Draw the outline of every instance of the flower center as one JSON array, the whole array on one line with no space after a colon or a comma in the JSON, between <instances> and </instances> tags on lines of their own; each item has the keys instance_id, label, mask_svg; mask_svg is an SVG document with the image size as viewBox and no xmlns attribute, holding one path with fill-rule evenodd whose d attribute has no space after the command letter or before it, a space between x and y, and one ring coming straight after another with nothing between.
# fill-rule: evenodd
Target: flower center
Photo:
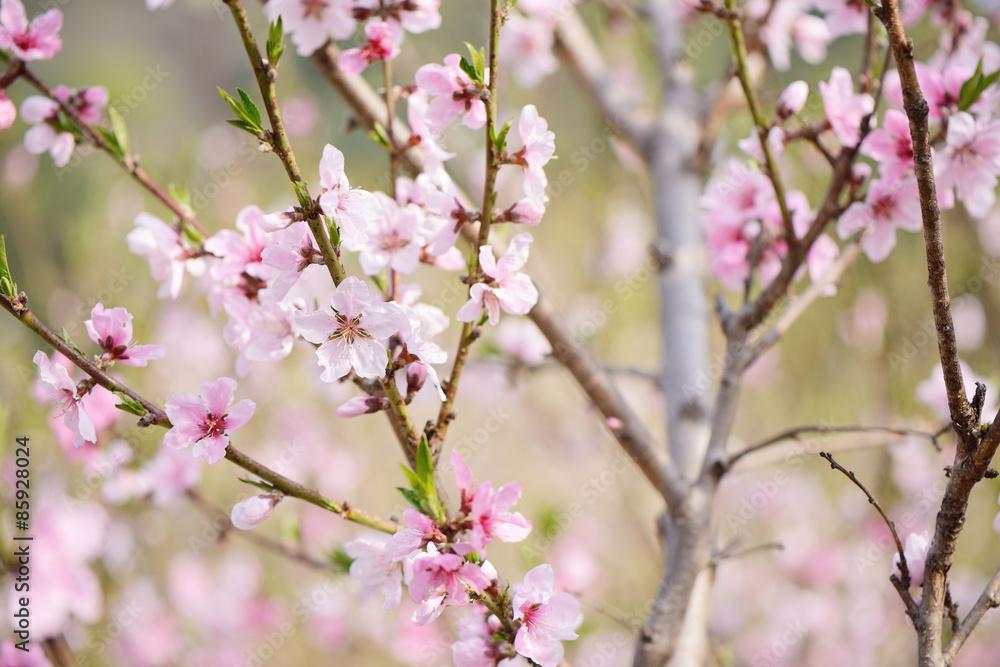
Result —
<instances>
[{"instance_id":1,"label":"flower center","mask_svg":"<svg viewBox=\"0 0 1000 667\"><path fill-rule=\"evenodd\" d=\"M341 338L349 345L353 344L356 339L361 338L372 338L361 326L361 317L359 316L349 319L343 315L337 312L336 317L338 322L339 328L330 335L328 340L332 341Z\"/></svg>"}]
</instances>

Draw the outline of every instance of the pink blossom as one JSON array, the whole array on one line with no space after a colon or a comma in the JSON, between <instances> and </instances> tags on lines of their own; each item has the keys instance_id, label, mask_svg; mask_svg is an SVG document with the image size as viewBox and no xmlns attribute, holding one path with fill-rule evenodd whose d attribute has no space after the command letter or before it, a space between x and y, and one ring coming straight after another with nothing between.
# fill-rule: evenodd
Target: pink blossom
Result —
<instances>
[{"instance_id":1,"label":"pink blossom","mask_svg":"<svg viewBox=\"0 0 1000 667\"><path fill-rule=\"evenodd\" d=\"M343 239L360 243L367 239L367 225L381 219L385 214L378 200L372 193L359 189L351 190L349 182L344 170L344 156L340 150L331 145L327 144L324 149L319 168L322 193L319 198L319 203L325 215L333 219L340 229Z\"/></svg>"},{"instance_id":2,"label":"pink blossom","mask_svg":"<svg viewBox=\"0 0 1000 667\"><path fill-rule=\"evenodd\" d=\"M524 540L532 529L531 523L519 513L507 511L519 500L521 492L521 482L510 482L495 492L489 481L473 487L471 471L457 451L453 449L450 459L455 472L456 480L461 495L462 509L471 525L471 536L469 541L473 550L481 551L488 543L496 539L506 542L516 542Z\"/></svg>"},{"instance_id":3,"label":"pink blossom","mask_svg":"<svg viewBox=\"0 0 1000 667\"><path fill-rule=\"evenodd\" d=\"M526 573L523 584L516 584L511 587L511 603L515 620L522 621L515 637L514 645L518 653L536 662L542 667L556 667L562 660L564 652L561 640L572 640L578 637L575 630L582 622L579 602L567 593L553 593L554 573L550 565L543 564Z\"/></svg>"},{"instance_id":4,"label":"pink blossom","mask_svg":"<svg viewBox=\"0 0 1000 667\"><path fill-rule=\"evenodd\" d=\"M351 0L269 0L264 7L265 14L270 22L275 22L280 15L283 20L284 30L288 33L300 56L309 56L332 39L348 39L353 35L356 25L353 15Z\"/></svg>"},{"instance_id":5,"label":"pink blossom","mask_svg":"<svg viewBox=\"0 0 1000 667\"><path fill-rule=\"evenodd\" d=\"M164 437L163 445L179 449L194 445L193 453L195 457L200 457L210 464L216 463L224 457L232 432L244 426L253 415L256 407L255 403L248 399L242 400L230 409L237 384L234 379L223 377L215 381L206 382L201 385L200 396L184 393L175 394L166 402L166 412L173 426Z\"/></svg>"},{"instance_id":6,"label":"pink blossom","mask_svg":"<svg viewBox=\"0 0 1000 667\"><path fill-rule=\"evenodd\" d=\"M215 313L227 293L234 292L253 300L274 272L273 268L264 264L262 260L262 253L269 240L262 225L264 212L256 206L251 205L240 210L236 219L237 231L223 229L204 242L204 250L217 258L211 262L210 275L214 282L212 287Z\"/></svg>"},{"instance_id":7,"label":"pink blossom","mask_svg":"<svg viewBox=\"0 0 1000 667\"><path fill-rule=\"evenodd\" d=\"M283 301L291 289L310 266L321 264L323 260L307 223L301 220L270 236L269 244L261 251L261 263L278 270L272 274L269 286L259 293L259 299L271 301Z\"/></svg>"},{"instance_id":8,"label":"pink blossom","mask_svg":"<svg viewBox=\"0 0 1000 667\"><path fill-rule=\"evenodd\" d=\"M527 105L522 109L517 126L517 131L522 143L523 148L509 156L524 169L524 191L529 198L542 203L546 200L545 191L547 180L543 168L555 152L554 133L548 130L547 120L539 117L535 105Z\"/></svg>"},{"instance_id":9,"label":"pink blossom","mask_svg":"<svg viewBox=\"0 0 1000 667\"><path fill-rule=\"evenodd\" d=\"M501 628L500 621L479 602L472 604L467 615L458 621L456 629L456 641L451 644L453 659L456 667L494 667L500 659L500 665L511 664L503 656L498 645L492 638L495 632Z\"/></svg>"},{"instance_id":10,"label":"pink blossom","mask_svg":"<svg viewBox=\"0 0 1000 667\"><path fill-rule=\"evenodd\" d=\"M508 17L500 36L499 56L501 65L509 66L517 83L526 88L534 88L545 78L557 70L559 63L553 53L554 41L553 27L545 20L512 12Z\"/></svg>"},{"instance_id":11,"label":"pink blossom","mask_svg":"<svg viewBox=\"0 0 1000 667\"><path fill-rule=\"evenodd\" d=\"M781 71L787 71L791 64L790 55L793 42L806 62L816 64L825 59L827 45L831 39L829 31L823 19L807 13L806 3L796 0L779 0L775 2L752 2L748 4L747 13L757 19L767 18L759 33L767 47L770 58L775 68Z\"/></svg>"},{"instance_id":12,"label":"pink blossom","mask_svg":"<svg viewBox=\"0 0 1000 667\"><path fill-rule=\"evenodd\" d=\"M389 61L395 58L400 52L400 45L403 40L403 33L401 29L392 23L381 21L372 21L365 25L366 44L359 48L346 49L341 55L338 61L338 67L345 73L349 75L358 75L369 65L380 60Z\"/></svg>"},{"instance_id":13,"label":"pink blossom","mask_svg":"<svg viewBox=\"0 0 1000 667\"><path fill-rule=\"evenodd\" d=\"M92 125L100 124L102 120L102 111L107 105L109 98L108 90L102 86L93 86L82 88L78 90L71 89L63 85L58 85L53 89L54 97L76 112L83 121Z\"/></svg>"},{"instance_id":14,"label":"pink blossom","mask_svg":"<svg viewBox=\"0 0 1000 667\"><path fill-rule=\"evenodd\" d=\"M22 119L34 125L26 131L24 138L25 149L30 153L36 155L48 152L51 156L56 167L64 167L68 162L75 147L75 139L71 133L58 129L58 116L59 106L56 101L42 96L30 96L22 102L21 109Z\"/></svg>"},{"instance_id":15,"label":"pink blossom","mask_svg":"<svg viewBox=\"0 0 1000 667\"><path fill-rule=\"evenodd\" d=\"M860 152L876 161L879 166L879 172L883 181L892 183L911 173L914 167L914 158L908 118L903 113L895 109L888 109L883 119L883 126L871 132L861 147Z\"/></svg>"},{"instance_id":16,"label":"pink blossom","mask_svg":"<svg viewBox=\"0 0 1000 667\"><path fill-rule=\"evenodd\" d=\"M847 35L864 33L867 29L869 14L868 6L861 0L814 0L816 8L825 14L824 20L829 30L831 40Z\"/></svg>"},{"instance_id":17,"label":"pink blossom","mask_svg":"<svg viewBox=\"0 0 1000 667\"><path fill-rule=\"evenodd\" d=\"M405 354L415 358L417 365L422 365L436 388L441 400L445 400L439 377L432 364L441 364L447 361L448 353L429 339L447 329L448 319L438 307L418 303L413 306L400 304L401 322L399 333L405 347Z\"/></svg>"},{"instance_id":18,"label":"pink blossom","mask_svg":"<svg viewBox=\"0 0 1000 667\"><path fill-rule=\"evenodd\" d=\"M896 230L919 231L923 229L916 180L911 177L891 183L881 180L872 180L864 202L855 202L842 214L837 224L838 235L843 239L861 230L867 229L866 235L862 239L862 246L869 259L874 262L880 262L886 258L896 243Z\"/></svg>"},{"instance_id":19,"label":"pink blossom","mask_svg":"<svg viewBox=\"0 0 1000 667\"><path fill-rule=\"evenodd\" d=\"M249 371L252 362L275 362L285 358L292 351L295 335L292 318L296 310L291 304L283 302L265 302L257 304L243 298L234 298L226 301L224 307L230 318L224 330L224 336L227 343L240 352L235 363L237 374L241 377L245 377Z\"/></svg>"},{"instance_id":20,"label":"pink blossom","mask_svg":"<svg viewBox=\"0 0 1000 667\"><path fill-rule=\"evenodd\" d=\"M9 128L15 120L17 115L17 111L16 107L3 90L0 90L0 130Z\"/></svg>"},{"instance_id":21,"label":"pink blossom","mask_svg":"<svg viewBox=\"0 0 1000 667\"><path fill-rule=\"evenodd\" d=\"M904 553L910 578L911 587L923 587L925 563L930 544L929 532L925 530L919 534L911 533L907 536L904 547ZM901 576L899 552L893 555L893 573Z\"/></svg>"},{"instance_id":22,"label":"pink blossom","mask_svg":"<svg viewBox=\"0 0 1000 667\"><path fill-rule=\"evenodd\" d=\"M412 563L412 575L407 585L412 599L421 604L413 615L412 620L419 625L424 625L436 619L441 613L446 605L462 607L470 604L469 590L481 593L493 581L478 565L465 562L461 556L453 553L439 553L431 543L426 553L417 554Z\"/></svg>"},{"instance_id":23,"label":"pink blossom","mask_svg":"<svg viewBox=\"0 0 1000 667\"><path fill-rule=\"evenodd\" d=\"M273 493L269 494L263 494L244 499L235 505L231 512L231 521L234 527L241 530L251 530L264 521L271 513L276 505L281 499L280 494Z\"/></svg>"},{"instance_id":24,"label":"pink blossom","mask_svg":"<svg viewBox=\"0 0 1000 667\"><path fill-rule=\"evenodd\" d=\"M444 60L445 65L427 64L418 69L415 76L416 84L435 97L430 101L427 109L426 122L431 131L436 134L440 132L458 116L464 113L463 124L471 129L480 129L486 122L486 108L481 97L483 92L460 67L461 57L456 54L449 54Z\"/></svg>"},{"instance_id":25,"label":"pink blossom","mask_svg":"<svg viewBox=\"0 0 1000 667\"><path fill-rule=\"evenodd\" d=\"M528 247L532 239L530 234L522 233L512 239L506 254L499 260L495 260L491 246L481 246L479 256L480 265L485 275L483 281L473 284L470 289L470 299L458 310L457 317L460 321L471 322L479 318L483 308L487 308L490 323L495 325L499 320L500 308L510 314L523 315L529 312L538 300L538 292L531 280L526 274L518 272L528 260Z\"/></svg>"},{"instance_id":26,"label":"pink blossom","mask_svg":"<svg viewBox=\"0 0 1000 667\"><path fill-rule=\"evenodd\" d=\"M500 219L508 222L524 224L530 226L535 226L539 224L545 212L545 204L541 201L527 197L519 200L502 214Z\"/></svg>"},{"instance_id":27,"label":"pink blossom","mask_svg":"<svg viewBox=\"0 0 1000 667\"><path fill-rule=\"evenodd\" d=\"M99 303L92 309L91 319L84 322L88 334L93 341L104 348L104 362L119 361L128 366L145 367L149 361L163 359L166 354L166 348L161 345L135 345L132 339L132 324L133 316L124 308L119 307L105 310L103 304Z\"/></svg>"},{"instance_id":28,"label":"pink blossom","mask_svg":"<svg viewBox=\"0 0 1000 667\"><path fill-rule=\"evenodd\" d=\"M981 117L976 118L965 112L958 112L949 119L946 145L935 162L935 170L940 204L944 207L954 206L955 195L962 202L970 215L977 218L986 217L996 200L995 189L997 185L997 176L1000 172L1000 120L989 121Z\"/></svg>"},{"instance_id":29,"label":"pink blossom","mask_svg":"<svg viewBox=\"0 0 1000 667\"><path fill-rule=\"evenodd\" d=\"M809 91L809 85L805 81L799 80L788 85L782 93L777 103L777 113L779 117L783 119L798 114L802 109L808 97Z\"/></svg>"},{"instance_id":30,"label":"pink blossom","mask_svg":"<svg viewBox=\"0 0 1000 667\"><path fill-rule=\"evenodd\" d=\"M24 651L16 647L14 640L6 639L0 645L0 665L4 665L4 667L53 667L51 662L47 658L44 653L38 650L34 650Z\"/></svg>"},{"instance_id":31,"label":"pink blossom","mask_svg":"<svg viewBox=\"0 0 1000 667\"><path fill-rule=\"evenodd\" d=\"M37 351L33 358L33 362L39 369L39 381L50 401L57 406L64 418L64 424L73 434L73 445L78 448L86 442L96 442L97 436L94 424L89 414L82 404L81 396L77 396L77 389L63 366L52 362L42 351Z\"/></svg>"},{"instance_id":32,"label":"pink blossom","mask_svg":"<svg viewBox=\"0 0 1000 667\"><path fill-rule=\"evenodd\" d=\"M201 260L193 260L194 253L185 247L179 234L171 227L154 215L143 212L137 215L134 222L136 228L127 235L126 239L130 252L139 255L145 255L150 265L150 271L153 278L161 283L157 296L162 299L178 297L183 284L185 272L200 273L203 267Z\"/></svg>"},{"instance_id":33,"label":"pink blossom","mask_svg":"<svg viewBox=\"0 0 1000 667\"><path fill-rule=\"evenodd\" d=\"M62 26L63 14L59 9L52 9L28 22L27 16L21 0L1 0L0 5L0 49L11 49L15 57L25 61L50 59L61 49L62 43L58 33Z\"/></svg>"},{"instance_id":34,"label":"pink blossom","mask_svg":"<svg viewBox=\"0 0 1000 667\"><path fill-rule=\"evenodd\" d=\"M863 119L874 111L874 99L867 93L855 94L851 74L844 68L834 67L829 82L820 81L818 85L823 99L827 117L836 136L845 147L852 148L857 145L861 138Z\"/></svg>"},{"instance_id":35,"label":"pink blossom","mask_svg":"<svg viewBox=\"0 0 1000 667\"><path fill-rule=\"evenodd\" d=\"M345 238L343 246L350 251L360 253L359 259L365 275L375 275L388 268L403 274L412 273L419 264L421 251L425 241L420 234L425 215L419 207L411 204L403 206L398 205L396 201L381 192L375 194L385 215L379 220L372 222L368 228L368 238L362 241Z\"/></svg>"},{"instance_id":36,"label":"pink blossom","mask_svg":"<svg viewBox=\"0 0 1000 667\"><path fill-rule=\"evenodd\" d=\"M397 607L401 599L401 587L403 575L401 559L391 557L387 552L390 536L381 533L359 536L345 545L345 552L354 559L350 567L350 575L360 581L366 588L365 594L369 594L377 590L381 591L385 599L383 610L388 611Z\"/></svg>"},{"instance_id":37,"label":"pink blossom","mask_svg":"<svg viewBox=\"0 0 1000 667\"><path fill-rule=\"evenodd\" d=\"M174 0L146 0L146 5L148 9L152 11L154 10L165 9L173 5Z\"/></svg>"},{"instance_id":38,"label":"pink blossom","mask_svg":"<svg viewBox=\"0 0 1000 667\"><path fill-rule=\"evenodd\" d=\"M428 111L429 99L427 91L418 88L407 97L407 115L411 132L410 143L421 147L425 155L425 173L435 173L440 170L444 162L454 157L454 153L448 152L442 148L435 137L435 133L428 127L426 119Z\"/></svg>"},{"instance_id":39,"label":"pink blossom","mask_svg":"<svg viewBox=\"0 0 1000 667\"><path fill-rule=\"evenodd\" d=\"M343 281L331 297L331 308L318 310L308 314L297 313L292 317L297 333L307 340L320 346L317 352L319 363L324 369L320 379L325 382L332 382L344 376L353 369L359 377L376 378L384 376L388 358L387 339L399 330L399 312L385 304L373 303L366 284L352 275Z\"/></svg>"},{"instance_id":40,"label":"pink blossom","mask_svg":"<svg viewBox=\"0 0 1000 667\"><path fill-rule=\"evenodd\" d=\"M384 0L355 0L354 5L355 16L363 19L375 14L386 14L386 19L395 24L397 21L407 32L418 34L439 28L441 24L441 16L439 12L440 0L408 0L404 2L394 2L384 3ZM388 11L379 12L383 4L388 5Z\"/></svg>"},{"instance_id":41,"label":"pink blossom","mask_svg":"<svg viewBox=\"0 0 1000 667\"><path fill-rule=\"evenodd\" d=\"M410 508L403 510L402 520L405 527L392 535L391 542L387 547L387 556L394 559L401 559L415 551L423 548L428 544L436 542L443 543L446 539L437 523L430 517Z\"/></svg>"}]
</instances>

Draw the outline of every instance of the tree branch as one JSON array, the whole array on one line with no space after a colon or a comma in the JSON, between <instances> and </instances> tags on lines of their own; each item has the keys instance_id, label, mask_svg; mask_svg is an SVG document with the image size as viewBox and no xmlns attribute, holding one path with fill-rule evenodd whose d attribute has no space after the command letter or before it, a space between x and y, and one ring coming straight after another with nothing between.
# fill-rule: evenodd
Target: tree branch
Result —
<instances>
[{"instance_id":1,"label":"tree branch","mask_svg":"<svg viewBox=\"0 0 1000 667\"><path fill-rule=\"evenodd\" d=\"M988 583L972 608L954 632L943 652L943 657L946 664L951 664L964 644L987 611L1000 605L1000 569L998 569Z\"/></svg>"}]
</instances>

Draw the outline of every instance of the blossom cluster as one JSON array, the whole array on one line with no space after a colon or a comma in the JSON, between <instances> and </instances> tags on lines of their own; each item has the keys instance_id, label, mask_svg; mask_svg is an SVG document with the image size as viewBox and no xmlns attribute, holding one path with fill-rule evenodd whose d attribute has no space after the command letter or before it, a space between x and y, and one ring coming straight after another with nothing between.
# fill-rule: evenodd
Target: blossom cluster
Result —
<instances>
[{"instance_id":1,"label":"blossom cluster","mask_svg":"<svg viewBox=\"0 0 1000 667\"><path fill-rule=\"evenodd\" d=\"M458 453L452 451L451 460L460 494L460 507L452 520L441 521L409 507L402 515L404 527L390 537L380 534L359 537L345 546L348 554L354 559L349 572L371 592L377 590L383 594L385 611L399 606L404 585L418 607L410 620L421 626L436 620L447 606L467 608L467 615L459 625L458 639L451 646L456 667L491 667L504 664L517 653L544 667L556 667L563 659L562 641L577 638L575 631L582 621L578 602L567 592L555 592L553 567L545 563L528 572L522 584L514 584L508 591L500 587L497 571L487 559L486 546L495 540L519 543L531 532L531 523L519 513L510 511L522 494L520 482L511 482L495 490L489 481L474 485L470 469Z\"/></svg>"},{"instance_id":2,"label":"blossom cluster","mask_svg":"<svg viewBox=\"0 0 1000 667\"><path fill-rule=\"evenodd\" d=\"M790 84L776 104L773 123L767 127L767 145L778 169L787 143L812 136L831 161L855 153L872 161L855 163L849 176L850 201L836 219L836 233L843 241L859 234L862 248L872 262L884 261L896 244L897 230L920 231L922 224L909 123L905 115L898 76L891 72L884 78L884 97L890 105L879 120L871 89L856 90L850 72L834 66L828 80L818 84L824 115L818 123L802 112L810 92L803 80ZM998 85L993 81L974 98L961 99L963 86L979 73L1000 70L1000 47L986 40L987 21L964 12L957 18L966 27L960 42L952 44L946 32L938 52L926 61L916 63L918 78L929 104L939 208L948 209L961 202L970 216L982 219L992 210L1000 167L1000 122L997 118ZM786 190L783 203L778 201L774 179L770 177L756 129L750 138L739 143L747 159L731 158L708 184L701 204L712 272L726 290L745 289L754 275L765 285L778 274L790 243L803 239L817 217L804 192ZM808 61L808 53L822 60L827 40L867 29L867 8L860 4L817 5L826 15L825 24L795 0L781 0L770 13L761 32L776 66L786 63L791 34ZM817 281L840 251L835 240L820 234L809 250L807 265L810 277Z\"/></svg>"}]
</instances>

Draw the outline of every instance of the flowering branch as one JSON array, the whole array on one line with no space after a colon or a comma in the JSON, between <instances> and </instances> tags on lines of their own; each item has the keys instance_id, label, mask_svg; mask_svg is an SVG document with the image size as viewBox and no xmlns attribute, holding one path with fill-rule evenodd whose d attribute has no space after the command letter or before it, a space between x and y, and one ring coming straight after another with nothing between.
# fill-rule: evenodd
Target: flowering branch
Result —
<instances>
[{"instance_id":1,"label":"flowering branch","mask_svg":"<svg viewBox=\"0 0 1000 667\"><path fill-rule=\"evenodd\" d=\"M79 112L65 101L56 96L54 92L25 65L21 63L18 74L49 99L58 104L59 108L92 145L109 155L127 172L149 192L164 204L181 220L203 236L208 236L208 232L189 212L154 182L150 178L130 154L118 153L92 125L82 118ZM9 61L12 67L17 61L0 52L0 60Z\"/></svg>"},{"instance_id":2,"label":"flowering branch","mask_svg":"<svg viewBox=\"0 0 1000 667\"><path fill-rule=\"evenodd\" d=\"M785 188L769 140L770 129L754 89L748 66L748 55L743 33L741 20L735 10L733 0L726 0L725 6L728 11L725 19L730 33L731 53L737 72L737 76L742 86L761 147L767 174L772 183L780 210L786 239L790 248L794 248L799 243L793 227L791 213L788 207Z\"/></svg>"}]
</instances>

